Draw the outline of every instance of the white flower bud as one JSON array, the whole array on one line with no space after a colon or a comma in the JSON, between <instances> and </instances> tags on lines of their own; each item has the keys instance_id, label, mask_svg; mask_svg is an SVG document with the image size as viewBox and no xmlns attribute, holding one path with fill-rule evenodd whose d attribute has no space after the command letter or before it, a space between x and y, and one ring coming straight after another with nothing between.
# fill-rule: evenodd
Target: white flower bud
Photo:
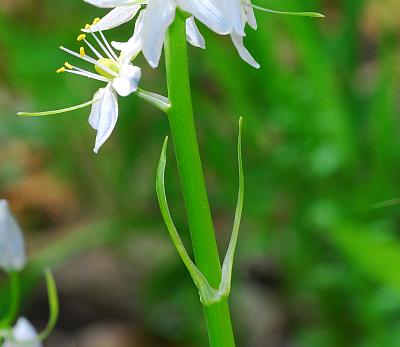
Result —
<instances>
[{"instance_id":1,"label":"white flower bud","mask_svg":"<svg viewBox=\"0 0 400 347\"><path fill-rule=\"evenodd\" d=\"M20 271L25 266L26 260L25 250L23 236L20 228L18 224L10 211L6 200L0 200L0 267L8 272L11 271Z\"/></svg>"}]
</instances>

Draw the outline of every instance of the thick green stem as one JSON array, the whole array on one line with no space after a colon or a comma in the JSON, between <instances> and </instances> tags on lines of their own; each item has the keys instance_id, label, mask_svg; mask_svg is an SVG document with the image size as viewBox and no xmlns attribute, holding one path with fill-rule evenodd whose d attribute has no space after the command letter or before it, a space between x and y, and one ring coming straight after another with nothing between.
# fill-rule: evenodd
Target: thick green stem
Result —
<instances>
[{"instance_id":1,"label":"thick green stem","mask_svg":"<svg viewBox=\"0 0 400 347\"><path fill-rule=\"evenodd\" d=\"M170 27L165 46L166 64L169 98L171 105L168 115L178 166L191 235L192 243L197 266L214 288L218 288L221 281L221 268L214 230L199 151L193 114L190 87L186 39L185 18L178 12L176 18ZM211 347L231 347L235 345L227 299L223 299L214 305L204 307L204 311Z\"/></svg>"}]
</instances>

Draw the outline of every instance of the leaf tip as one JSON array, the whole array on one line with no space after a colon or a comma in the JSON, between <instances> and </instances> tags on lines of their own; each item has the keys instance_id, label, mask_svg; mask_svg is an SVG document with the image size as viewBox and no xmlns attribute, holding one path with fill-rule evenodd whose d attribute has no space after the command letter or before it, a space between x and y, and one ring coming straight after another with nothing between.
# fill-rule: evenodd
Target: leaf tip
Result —
<instances>
[{"instance_id":1,"label":"leaf tip","mask_svg":"<svg viewBox=\"0 0 400 347\"><path fill-rule=\"evenodd\" d=\"M165 152L168 146L169 138L170 137L166 136L163 144L163 152Z\"/></svg>"},{"instance_id":2,"label":"leaf tip","mask_svg":"<svg viewBox=\"0 0 400 347\"><path fill-rule=\"evenodd\" d=\"M52 271L51 272L50 268L46 267L48 268L45 268L44 273L45 273L45 277L50 278L54 277L53 276Z\"/></svg>"},{"instance_id":3,"label":"leaf tip","mask_svg":"<svg viewBox=\"0 0 400 347\"><path fill-rule=\"evenodd\" d=\"M51 268L46 268L44 271L45 278L47 285L47 286L50 290L51 291L56 291L56 288L55 279L51 270L49 269Z\"/></svg>"}]
</instances>

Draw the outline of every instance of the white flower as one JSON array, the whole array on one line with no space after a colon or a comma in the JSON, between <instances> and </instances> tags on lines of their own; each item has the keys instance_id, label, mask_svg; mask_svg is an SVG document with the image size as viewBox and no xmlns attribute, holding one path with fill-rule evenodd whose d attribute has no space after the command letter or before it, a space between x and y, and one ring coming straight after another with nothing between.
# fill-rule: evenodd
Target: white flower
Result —
<instances>
[{"instance_id":1,"label":"white flower","mask_svg":"<svg viewBox=\"0 0 400 347\"><path fill-rule=\"evenodd\" d=\"M0 200L0 267L7 271L20 271L25 266L26 260L24 242L21 230L18 224L10 211L6 200Z\"/></svg>"},{"instance_id":2,"label":"white flower","mask_svg":"<svg viewBox=\"0 0 400 347\"><path fill-rule=\"evenodd\" d=\"M20 317L10 333L6 338L3 347L42 347L39 337L36 331L26 318Z\"/></svg>"},{"instance_id":3,"label":"white flower","mask_svg":"<svg viewBox=\"0 0 400 347\"><path fill-rule=\"evenodd\" d=\"M199 31L195 22L195 18L202 22L211 29L220 34L226 34L230 33L230 24L226 19L223 14L217 0L145 0L141 1L135 0L130 1L124 0L84 0L87 2L98 7L109 8L115 7L95 25L90 28L91 31L105 30L113 28L129 21L141 10L136 22L135 30L131 39L124 44L116 43L113 45L118 49L122 49L129 54L136 53L136 55L141 51L151 66L154 68L158 66L167 29L171 25L175 18L175 14L178 7L191 15L186 22L187 40L193 45L201 48L205 48L205 42L203 37ZM146 8L141 9L143 4Z\"/></svg>"},{"instance_id":4,"label":"white flower","mask_svg":"<svg viewBox=\"0 0 400 347\"><path fill-rule=\"evenodd\" d=\"M81 47L79 54L73 51L61 46L60 49L68 53L93 65L96 72L91 72L72 65L67 62L64 67L57 70L58 73L64 72L79 75L100 81L106 83L105 87L98 90L91 101L72 107L59 110L45 112L33 113L20 112L19 115L32 116L39 116L63 113L92 105L92 109L89 118L89 123L97 132L94 152L97 153L101 147L109 137L114 129L118 119L118 95L123 96L127 96L137 91L139 82L141 77L141 69L131 64L130 59L122 56L118 57L107 40L101 30L98 37L95 33L91 33L100 48L101 53L88 41L85 34L78 35L78 41L84 42L92 52L95 58L86 54L84 47ZM91 26L87 25L86 30Z\"/></svg>"},{"instance_id":5,"label":"white flower","mask_svg":"<svg viewBox=\"0 0 400 347\"><path fill-rule=\"evenodd\" d=\"M259 68L260 66L254 59L250 53L245 47L243 43L243 40L246 35L245 32L245 28L247 24L253 29L257 30L257 22L254 13L254 9L256 9L265 12L276 14L290 15L312 17L324 17L323 15L313 12L289 12L273 10L255 5L251 4L251 0L221 0L223 4L223 11L226 17L231 24L231 28L230 35L235 46L241 58L255 68Z\"/></svg>"},{"instance_id":6,"label":"white flower","mask_svg":"<svg viewBox=\"0 0 400 347\"><path fill-rule=\"evenodd\" d=\"M243 43L245 35L245 28L247 24L254 29L258 28L253 8L269 13L319 17L324 17L318 13L308 12L286 12L276 11L253 5L250 0L83 0L100 8L114 8L95 25L91 27L91 31L107 30L128 22L132 19L141 11L137 19L134 33L131 39L125 43L114 43L114 47L125 52L138 54L141 50L149 63L153 68L158 66L167 29L174 20L177 7L192 16L186 22L187 39L192 45L203 48L205 47L205 42L196 25L195 19L200 21L218 34L225 35L229 34L241 58L255 68L259 68L260 66L245 47Z\"/></svg>"},{"instance_id":7,"label":"white flower","mask_svg":"<svg viewBox=\"0 0 400 347\"><path fill-rule=\"evenodd\" d=\"M231 25L232 25L230 34L232 41L236 48L241 58L246 62L255 68L259 68L260 66L255 60L250 53L245 47L243 41L245 34L245 28L248 23L250 27L255 30L257 29L257 22L254 13L253 7L250 0L230 0L225 9L226 16L231 19Z\"/></svg>"},{"instance_id":8,"label":"white flower","mask_svg":"<svg viewBox=\"0 0 400 347\"><path fill-rule=\"evenodd\" d=\"M101 88L96 92L92 101L92 109L89 118L89 123L97 132L95 147L93 152L98 153L100 148L110 136L118 120L118 100L117 95L123 96L127 96L136 91L141 77L141 69L131 64L129 60L117 56L101 31L99 32L100 38L95 34L91 33L102 51L101 53L86 39L86 35L82 34L78 36L78 41L83 41L90 49L97 59L87 56L82 46L79 54L63 47L61 49L94 65L97 74L78 68L67 63L60 71L81 75L107 83L106 88Z\"/></svg>"},{"instance_id":9,"label":"white flower","mask_svg":"<svg viewBox=\"0 0 400 347\"><path fill-rule=\"evenodd\" d=\"M113 47L120 51L121 51L121 56L123 56L127 59L136 57L142 50L148 62L153 68L157 67L161 54L164 38L166 28L162 30L164 34L160 34L157 30L147 31L153 36L149 37L145 30L145 26L146 10L143 10L139 15L136 22L133 36L126 42L112 42ZM205 41L198 29L192 16L186 22L187 38L188 42L197 47L205 48Z\"/></svg>"},{"instance_id":10,"label":"white flower","mask_svg":"<svg viewBox=\"0 0 400 347\"><path fill-rule=\"evenodd\" d=\"M243 44L244 30L247 23L256 30L257 26L250 0L146 0L140 1L130 0L84 0L96 6L107 8L116 7L90 29L93 31L110 29L130 21L140 11L141 5L147 5L138 16L133 37L127 43L113 43L115 48L129 54L143 52L144 56L152 67L157 67L158 65L167 29L174 20L177 6L192 15L187 21L186 27L188 40L192 45L203 48L205 47L205 42L196 25L194 18L198 19L218 34L230 34L233 42L241 57L252 66L258 68L259 64L255 61Z\"/></svg>"}]
</instances>

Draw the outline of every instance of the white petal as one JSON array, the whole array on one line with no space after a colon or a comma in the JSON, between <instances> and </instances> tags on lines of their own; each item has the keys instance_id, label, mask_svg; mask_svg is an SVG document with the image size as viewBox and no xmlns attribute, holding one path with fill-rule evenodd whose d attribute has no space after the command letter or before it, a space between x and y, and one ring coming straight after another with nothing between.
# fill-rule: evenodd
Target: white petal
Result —
<instances>
[{"instance_id":1,"label":"white petal","mask_svg":"<svg viewBox=\"0 0 400 347\"><path fill-rule=\"evenodd\" d=\"M25 266L26 260L25 250L23 236L20 228L10 211L6 200L0 200L0 267L7 271L20 271Z\"/></svg>"},{"instance_id":2,"label":"white petal","mask_svg":"<svg viewBox=\"0 0 400 347\"><path fill-rule=\"evenodd\" d=\"M153 68L157 67L160 59L162 49L164 42L167 29L174 20L176 7L175 0L151 0L147 6L144 16L143 31L142 35L143 53L149 63Z\"/></svg>"},{"instance_id":3,"label":"white petal","mask_svg":"<svg viewBox=\"0 0 400 347\"><path fill-rule=\"evenodd\" d=\"M98 105L94 105L97 109L95 114L92 119L89 119L90 124L97 132L96 141L94 149L94 152L97 153L102 145L103 145L110 136L117 122L118 118L118 106L117 95L111 87L112 86L108 86L102 90L101 94L101 98Z\"/></svg>"},{"instance_id":4,"label":"white petal","mask_svg":"<svg viewBox=\"0 0 400 347\"><path fill-rule=\"evenodd\" d=\"M200 32L195 22L194 17L190 17L186 22L186 25L187 39L189 43L196 47L205 48L205 42L204 38Z\"/></svg>"},{"instance_id":5,"label":"white petal","mask_svg":"<svg viewBox=\"0 0 400 347\"><path fill-rule=\"evenodd\" d=\"M83 0L86 2L92 5L103 8L112 8L118 6L125 6L134 4L138 2L139 1L131 0Z\"/></svg>"},{"instance_id":6,"label":"white petal","mask_svg":"<svg viewBox=\"0 0 400 347\"><path fill-rule=\"evenodd\" d=\"M135 25L135 29L132 37L126 42L112 42L113 47L121 52L120 56L120 60L122 64L126 64L130 62L139 54L142 49L142 40L143 20L145 11L141 11L136 21Z\"/></svg>"},{"instance_id":7,"label":"white petal","mask_svg":"<svg viewBox=\"0 0 400 347\"><path fill-rule=\"evenodd\" d=\"M221 0L177 0L178 6L185 11L195 16L199 20L216 33L224 35L228 34L231 30L231 24L229 18L226 16L224 6L223 8Z\"/></svg>"},{"instance_id":8,"label":"white petal","mask_svg":"<svg viewBox=\"0 0 400 347\"><path fill-rule=\"evenodd\" d=\"M3 347L42 347L42 345L38 338L37 332L25 317L20 317L12 330L12 338L5 340Z\"/></svg>"},{"instance_id":9,"label":"white petal","mask_svg":"<svg viewBox=\"0 0 400 347\"><path fill-rule=\"evenodd\" d=\"M232 30L232 32L237 34L241 36L245 36L244 27L245 29L245 21L243 9L243 5L240 0L222 0L225 4L224 9L225 7L225 14L227 18L229 18L231 24Z\"/></svg>"},{"instance_id":10,"label":"white petal","mask_svg":"<svg viewBox=\"0 0 400 347\"><path fill-rule=\"evenodd\" d=\"M120 70L120 76L114 79L112 83L112 86L120 96L127 96L136 91L141 77L141 69L138 67L131 64L127 64L122 66Z\"/></svg>"},{"instance_id":11,"label":"white petal","mask_svg":"<svg viewBox=\"0 0 400 347\"><path fill-rule=\"evenodd\" d=\"M93 102L90 115L89 118L89 124L90 124L92 128L97 129L98 127L99 122L100 118L100 112L101 100L103 96L105 88L101 88L95 93L93 98Z\"/></svg>"},{"instance_id":12,"label":"white petal","mask_svg":"<svg viewBox=\"0 0 400 347\"><path fill-rule=\"evenodd\" d=\"M128 22L133 19L141 7L140 5L133 5L131 6L125 6L117 7L112 10L104 17L97 23L91 26L89 30L83 30L86 31L90 31L94 32L108 30L119 26L123 24Z\"/></svg>"},{"instance_id":13,"label":"white petal","mask_svg":"<svg viewBox=\"0 0 400 347\"><path fill-rule=\"evenodd\" d=\"M251 4L251 1L249 0L243 0L244 2L243 8L247 18L246 19L251 28L253 28L255 31L257 28L257 22L254 14L254 10Z\"/></svg>"},{"instance_id":14,"label":"white petal","mask_svg":"<svg viewBox=\"0 0 400 347\"><path fill-rule=\"evenodd\" d=\"M130 41L126 42L112 41L111 44L116 50L121 51L127 47L127 43Z\"/></svg>"},{"instance_id":15,"label":"white petal","mask_svg":"<svg viewBox=\"0 0 400 347\"><path fill-rule=\"evenodd\" d=\"M231 34L231 37L234 44L241 58L249 64L254 67L258 69L260 66L254 59L247 49L244 46L243 41L243 37L239 35L235 34Z\"/></svg>"}]
</instances>

